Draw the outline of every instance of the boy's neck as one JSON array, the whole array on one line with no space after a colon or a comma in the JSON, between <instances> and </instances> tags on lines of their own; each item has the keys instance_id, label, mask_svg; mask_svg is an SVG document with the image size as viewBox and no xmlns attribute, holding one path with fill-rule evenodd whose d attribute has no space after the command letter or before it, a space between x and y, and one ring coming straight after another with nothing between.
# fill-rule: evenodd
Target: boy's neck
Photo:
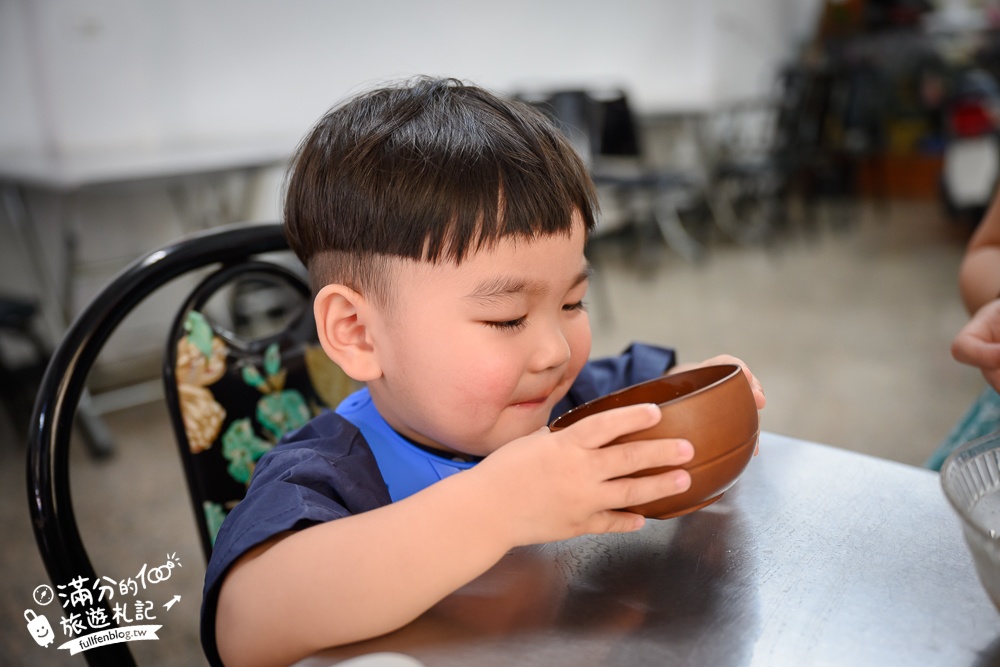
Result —
<instances>
[{"instance_id":1,"label":"boy's neck","mask_svg":"<svg viewBox=\"0 0 1000 667\"><path fill-rule=\"evenodd\" d=\"M483 458L445 450L428 445L420 443L393 429L400 437L409 443L418 448L429 453L442 458L455 461L468 462L472 463L479 462Z\"/></svg>"}]
</instances>

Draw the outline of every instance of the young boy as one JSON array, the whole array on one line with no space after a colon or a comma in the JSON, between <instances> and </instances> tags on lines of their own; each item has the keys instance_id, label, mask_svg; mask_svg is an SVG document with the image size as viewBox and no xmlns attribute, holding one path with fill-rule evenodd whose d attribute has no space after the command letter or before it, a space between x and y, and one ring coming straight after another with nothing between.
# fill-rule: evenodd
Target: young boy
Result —
<instances>
[{"instance_id":1,"label":"young boy","mask_svg":"<svg viewBox=\"0 0 1000 667\"><path fill-rule=\"evenodd\" d=\"M618 358L588 362L591 338L584 300L590 271L583 251L598 202L585 167L564 138L542 115L528 107L453 80L419 79L366 93L325 115L300 147L288 185L285 213L288 239L317 287L314 308L319 339L329 357L367 387L289 437L259 461L246 497L228 517L217 538L206 581L202 631L206 653L215 665L285 665L324 647L368 638L399 628L496 563L510 548L591 533L637 530L643 518L617 509L686 490L691 480L683 469L635 479L622 477L640 469L681 464L693 456L692 444L681 440L645 441L602 447L618 437L654 425L661 414L652 405L631 406L596 415L554 434L545 427L551 418L587 400L667 372L675 365L672 351L636 344ZM761 408L765 402L759 385L747 371Z\"/></svg>"}]
</instances>

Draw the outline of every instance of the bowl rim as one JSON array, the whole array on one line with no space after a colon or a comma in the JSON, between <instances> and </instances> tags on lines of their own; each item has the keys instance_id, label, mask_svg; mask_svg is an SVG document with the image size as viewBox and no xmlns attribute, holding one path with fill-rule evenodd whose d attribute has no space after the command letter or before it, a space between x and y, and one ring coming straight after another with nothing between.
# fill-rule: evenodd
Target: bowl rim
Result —
<instances>
[{"instance_id":1,"label":"bowl rim","mask_svg":"<svg viewBox=\"0 0 1000 667\"><path fill-rule=\"evenodd\" d=\"M601 396L596 397L567 411L550 421L549 428L566 428L566 426L555 426L557 422L568 416L584 411L596 402L606 400L630 391L638 387L663 381L665 379L681 378L686 375L702 372L707 368L729 367L731 369L717 380L675 398L655 404L661 407L667 406L682 400L705 392L721 384L730 380L738 373L742 373L742 366L735 363L728 362L716 364L710 364L671 374L669 372L661 375L617 390Z\"/></svg>"},{"instance_id":2,"label":"bowl rim","mask_svg":"<svg viewBox=\"0 0 1000 667\"><path fill-rule=\"evenodd\" d=\"M997 448L1000 443L1000 430L999 430L967 442L956 448L944 461L940 469L939 478L943 494L948 502L959 516L965 528L970 529L983 538L993 542L1000 543L1000 534L993 536L971 517L968 511L960 505L949 489L945 482L948 471L960 464L959 459L971 459L976 458L986 452Z\"/></svg>"}]
</instances>

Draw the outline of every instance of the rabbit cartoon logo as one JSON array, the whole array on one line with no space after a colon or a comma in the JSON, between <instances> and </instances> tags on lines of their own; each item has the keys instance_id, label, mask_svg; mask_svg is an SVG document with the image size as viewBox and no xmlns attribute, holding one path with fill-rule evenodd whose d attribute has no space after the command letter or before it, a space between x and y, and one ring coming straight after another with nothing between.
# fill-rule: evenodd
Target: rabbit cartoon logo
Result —
<instances>
[{"instance_id":1,"label":"rabbit cartoon logo","mask_svg":"<svg viewBox=\"0 0 1000 667\"><path fill-rule=\"evenodd\" d=\"M45 615L39 616L31 609L27 609L24 613L25 620L28 622L27 626L30 633L39 646L46 647L54 641L55 635Z\"/></svg>"}]
</instances>

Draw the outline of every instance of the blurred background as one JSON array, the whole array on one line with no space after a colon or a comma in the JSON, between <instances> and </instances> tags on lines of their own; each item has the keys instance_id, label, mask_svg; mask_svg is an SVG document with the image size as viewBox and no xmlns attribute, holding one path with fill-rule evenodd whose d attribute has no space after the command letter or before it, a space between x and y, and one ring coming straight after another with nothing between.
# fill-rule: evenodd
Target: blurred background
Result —
<instances>
[{"instance_id":1,"label":"blurred background","mask_svg":"<svg viewBox=\"0 0 1000 667\"><path fill-rule=\"evenodd\" d=\"M3 300L0 476L0 614L0 664L83 664L83 660L34 645L21 621L35 587L47 581L30 530L24 484L24 437L36 382L48 350L97 291L136 256L184 234L233 221L280 219L283 171L299 140L328 107L379 82L420 74L455 76L531 102L553 116L581 150L599 185L603 216L588 252L598 272L590 298L595 355L614 354L634 339L674 346L684 362L729 352L746 360L765 386L769 403L761 418L766 430L920 466L985 386L978 372L951 361L948 344L967 317L958 297L957 272L966 242L993 194L1000 157L997 145L998 3L989 1L757 0L496 0L489 2L374 0L370 2L237 0L0 0L0 296ZM171 285L122 325L90 376L92 436L74 444L72 478L78 520L98 571L122 575L175 553L183 565L171 582L181 599L163 620L160 641L136 642L133 650L150 664L201 665L197 620L203 563L160 389L159 372L166 331L186 287Z\"/></svg>"}]
</instances>

